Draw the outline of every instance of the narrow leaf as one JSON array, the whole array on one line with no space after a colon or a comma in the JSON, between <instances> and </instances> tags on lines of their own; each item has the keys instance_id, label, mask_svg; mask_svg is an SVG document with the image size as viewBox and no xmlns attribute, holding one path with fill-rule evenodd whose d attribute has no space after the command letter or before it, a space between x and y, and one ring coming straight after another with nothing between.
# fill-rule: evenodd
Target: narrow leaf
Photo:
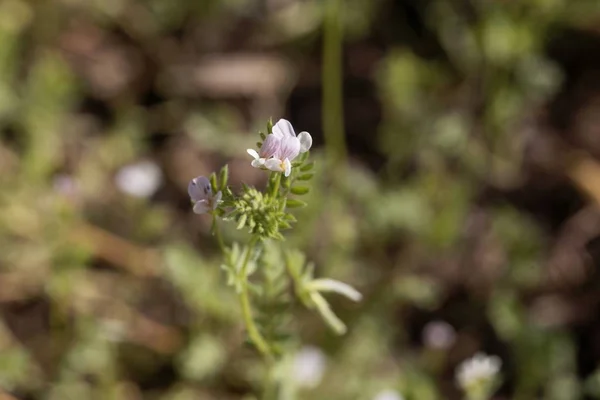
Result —
<instances>
[{"instance_id":1,"label":"narrow leaf","mask_svg":"<svg viewBox=\"0 0 600 400\"><path fill-rule=\"evenodd\" d=\"M297 220L293 214L287 213L284 217L285 220L291 222L297 222Z\"/></svg>"},{"instance_id":2,"label":"narrow leaf","mask_svg":"<svg viewBox=\"0 0 600 400\"><path fill-rule=\"evenodd\" d=\"M286 221L280 221L279 224L279 228L282 229L291 229L292 226Z\"/></svg>"},{"instance_id":3,"label":"narrow leaf","mask_svg":"<svg viewBox=\"0 0 600 400\"><path fill-rule=\"evenodd\" d=\"M305 172L310 171L314 166L314 162L310 162L300 167L300 171Z\"/></svg>"},{"instance_id":4,"label":"narrow leaf","mask_svg":"<svg viewBox=\"0 0 600 400\"><path fill-rule=\"evenodd\" d=\"M219 176L219 189L220 191L224 191L227 186L229 173L228 169L228 165L226 164L221 170Z\"/></svg>"},{"instance_id":5,"label":"narrow leaf","mask_svg":"<svg viewBox=\"0 0 600 400\"><path fill-rule=\"evenodd\" d=\"M304 152L299 155L298 160L300 163L304 163L308 158L309 154L309 152Z\"/></svg>"},{"instance_id":6,"label":"narrow leaf","mask_svg":"<svg viewBox=\"0 0 600 400\"><path fill-rule=\"evenodd\" d=\"M243 228L245 226L247 218L247 215L244 214L239 218L237 228L238 230Z\"/></svg>"},{"instance_id":7,"label":"narrow leaf","mask_svg":"<svg viewBox=\"0 0 600 400\"><path fill-rule=\"evenodd\" d=\"M287 208L299 208L306 207L307 205L307 203L303 201L295 199L288 199L286 205Z\"/></svg>"},{"instance_id":8,"label":"narrow leaf","mask_svg":"<svg viewBox=\"0 0 600 400\"><path fill-rule=\"evenodd\" d=\"M303 174L298 177L297 176L297 180L302 181L306 181L311 180L314 175L313 173L305 173L307 174Z\"/></svg>"},{"instance_id":9,"label":"narrow leaf","mask_svg":"<svg viewBox=\"0 0 600 400\"><path fill-rule=\"evenodd\" d=\"M298 195L302 195L307 194L310 190L310 188L305 186L295 186L297 187L292 187L290 191L291 191L291 193Z\"/></svg>"},{"instance_id":10,"label":"narrow leaf","mask_svg":"<svg viewBox=\"0 0 600 400\"><path fill-rule=\"evenodd\" d=\"M213 172L210 176L210 182L213 193L215 193L219 190L219 186L217 184L217 178L215 173Z\"/></svg>"}]
</instances>

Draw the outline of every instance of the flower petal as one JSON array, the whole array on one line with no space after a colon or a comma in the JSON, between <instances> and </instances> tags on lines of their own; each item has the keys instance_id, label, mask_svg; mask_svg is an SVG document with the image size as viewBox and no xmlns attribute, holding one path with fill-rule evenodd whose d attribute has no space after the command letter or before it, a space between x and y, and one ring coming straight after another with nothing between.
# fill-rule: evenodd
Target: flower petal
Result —
<instances>
[{"instance_id":1,"label":"flower petal","mask_svg":"<svg viewBox=\"0 0 600 400\"><path fill-rule=\"evenodd\" d=\"M260 158L269 158L274 156L279 151L281 139L273 134L269 134L265 139L260 150Z\"/></svg>"},{"instance_id":2,"label":"flower petal","mask_svg":"<svg viewBox=\"0 0 600 400\"><path fill-rule=\"evenodd\" d=\"M212 191L211 186L209 179L203 176L199 176L191 180L188 186L188 193L193 202L199 202L197 201L208 199L212 195Z\"/></svg>"},{"instance_id":3,"label":"flower petal","mask_svg":"<svg viewBox=\"0 0 600 400\"><path fill-rule=\"evenodd\" d=\"M282 172L283 170L282 165L282 161L279 159L275 158L271 158L271 159L265 161L265 162L264 166L268 169L272 171L278 172Z\"/></svg>"},{"instance_id":4,"label":"flower petal","mask_svg":"<svg viewBox=\"0 0 600 400\"><path fill-rule=\"evenodd\" d=\"M260 158L258 152L256 150L252 149L247 149L247 153L250 155L255 159L256 159Z\"/></svg>"},{"instance_id":5,"label":"flower petal","mask_svg":"<svg viewBox=\"0 0 600 400\"><path fill-rule=\"evenodd\" d=\"M291 171L291 163L288 158L286 158L283 163L284 174L286 178L287 177L290 175Z\"/></svg>"},{"instance_id":6,"label":"flower petal","mask_svg":"<svg viewBox=\"0 0 600 400\"><path fill-rule=\"evenodd\" d=\"M291 161L297 157L300 152L301 145L299 139L295 137L286 137L283 139L281 141L278 153L277 153L276 157L282 160L287 158Z\"/></svg>"},{"instance_id":7,"label":"flower petal","mask_svg":"<svg viewBox=\"0 0 600 400\"><path fill-rule=\"evenodd\" d=\"M290 122L284 119L280 119L273 127L272 131L275 136L279 138L290 137L296 137L293 127Z\"/></svg>"},{"instance_id":8,"label":"flower petal","mask_svg":"<svg viewBox=\"0 0 600 400\"><path fill-rule=\"evenodd\" d=\"M209 205L207 200L201 200L197 202L196 202L193 208L193 212L197 214L202 214L207 213L210 209Z\"/></svg>"},{"instance_id":9,"label":"flower petal","mask_svg":"<svg viewBox=\"0 0 600 400\"><path fill-rule=\"evenodd\" d=\"M304 131L299 133L297 137L298 137L301 146L300 148L300 152L303 153L307 151L311 148L312 144L312 138L311 136L308 132Z\"/></svg>"},{"instance_id":10,"label":"flower petal","mask_svg":"<svg viewBox=\"0 0 600 400\"><path fill-rule=\"evenodd\" d=\"M260 168L264 165L265 161L265 158L257 158L251 162L251 166L255 168Z\"/></svg>"},{"instance_id":11,"label":"flower petal","mask_svg":"<svg viewBox=\"0 0 600 400\"><path fill-rule=\"evenodd\" d=\"M352 300L357 302L362 299L362 295L355 289L349 285L345 283L332 279L324 278L316 279L309 283L311 288L320 292L335 292L344 296Z\"/></svg>"}]
</instances>

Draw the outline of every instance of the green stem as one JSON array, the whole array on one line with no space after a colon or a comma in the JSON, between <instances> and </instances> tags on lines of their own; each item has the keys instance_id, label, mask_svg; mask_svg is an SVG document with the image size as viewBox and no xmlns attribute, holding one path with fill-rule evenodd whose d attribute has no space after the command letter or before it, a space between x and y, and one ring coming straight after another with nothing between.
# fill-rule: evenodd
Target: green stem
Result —
<instances>
[{"instance_id":1,"label":"green stem","mask_svg":"<svg viewBox=\"0 0 600 400\"><path fill-rule=\"evenodd\" d=\"M219 226L217 222L217 218L215 214L212 215L213 221L212 220L213 227L213 231L219 245L220 249L223 254L226 252L226 248L221 234Z\"/></svg>"},{"instance_id":2,"label":"green stem","mask_svg":"<svg viewBox=\"0 0 600 400\"><path fill-rule=\"evenodd\" d=\"M276 172L272 172L272 174L276 174L274 182L272 187L271 188L271 196L272 198L276 198L278 194L280 186L281 178L282 173Z\"/></svg>"},{"instance_id":3,"label":"green stem","mask_svg":"<svg viewBox=\"0 0 600 400\"><path fill-rule=\"evenodd\" d=\"M344 134L343 107L343 90L342 81L343 77L342 58L342 46L343 32L340 15L341 7L341 0L327 0L324 22L323 67L322 85L323 89L323 129L328 160L333 165L339 165L345 162L346 156L346 148Z\"/></svg>"},{"instance_id":4,"label":"green stem","mask_svg":"<svg viewBox=\"0 0 600 400\"><path fill-rule=\"evenodd\" d=\"M254 322L252 315L252 311L249 296L247 276L247 269L251 254L258 241L258 237L253 237L250 242L240 271L240 275L244 279L239 297L244 321L249 337L252 342L263 356L269 361L272 361L273 356L267 343L260 333Z\"/></svg>"}]
</instances>

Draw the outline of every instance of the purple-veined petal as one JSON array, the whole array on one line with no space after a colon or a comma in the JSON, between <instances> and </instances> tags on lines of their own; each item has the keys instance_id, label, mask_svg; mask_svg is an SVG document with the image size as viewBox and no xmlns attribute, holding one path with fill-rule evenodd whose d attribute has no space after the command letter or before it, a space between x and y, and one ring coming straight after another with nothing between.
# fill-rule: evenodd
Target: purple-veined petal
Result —
<instances>
[{"instance_id":1,"label":"purple-veined petal","mask_svg":"<svg viewBox=\"0 0 600 400\"><path fill-rule=\"evenodd\" d=\"M290 122L284 119L280 119L273 127L272 131L275 136L279 138L290 137L296 137L293 127Z\"/></svg>"},{"instance_id":2,"label":"purple-veined petal","mask_svg":"<svg viewBox=\"0 0 600 400\"><path fill-rule=\"evenodd\" d=\"M197 202L196 202L193 208L193 212L197 214L202 214L207 213L210 209L208 200L201 200Z\"/></svg>"},{"instance_id":3,"label":"purple-veined petal","mask_svg":"<svg viewBox=\"0 0 600 400\"><path fill-rule=\"evenodd\" d=\"M303 153L307 151L311 148L312 144L312 138L311 136L308 132L304 131L298 134L298 136L297 136L301 146L300 148L300 152Z\"/></svg>"},{"instance_id":4,"label":"purple-veined petal","mask_svg":"<svg viewBox=\"0 0 600 400\"><path fill-rule=\"evenodd\" d=\"M266 168L272 171L278 172L282 172L283 170L282 165L282 161L276 158L272 158L268 160L267 159L264 165Z\"/></svg>"},{"instance_id":5,"label":"purple-veined petal","mask_svg":"<svg viewBox=\"0 0 600 400\"><path fill-rule=\"evenodd\" d=\"M278 151L280 147L281 143L281 139L273 134L269 134L265 139L260 150L260 158L269 158L275 155Z\"/></svg>"},{"instance_id":6,"label":"purple-veined petal","mask_svg":"<svg viewBox=\"0 0 600 400\"><path fill-rule=\"evenodd\" d=\"M203 176L199 176L191 180L188 186L188 193L193 202L199 202L197 201L208 199L212 195L212 191L211 186L209 179Z\"/></svg>"},{"instance_id":7,"label":"purple-veined petal","mask_svg":"<svg viewBox=\"0 0 600 400\"><path fill-rule=\"evenodd\" d=\"M280 145L279 150L277 154L277 158L283 160L287 158L291 161L297 157L300 152L301 145L299 139L295 137L286 137L282 139Z\"/></svg>"}]
</instances>

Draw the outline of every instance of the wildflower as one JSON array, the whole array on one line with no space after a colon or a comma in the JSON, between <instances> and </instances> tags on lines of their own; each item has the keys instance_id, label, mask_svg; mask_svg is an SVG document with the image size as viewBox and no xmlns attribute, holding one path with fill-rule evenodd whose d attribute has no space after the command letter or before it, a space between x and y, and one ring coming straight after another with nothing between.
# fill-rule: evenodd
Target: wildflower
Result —
<instances>
[{"instance_id":1,"label":"wildflower","mask_svg":"<svg viewBox=\"0 0 600 400\"><path fill-rule=\"evenodd\" d=\"M296 136L295 132L290 122L284 119L281 119L273 126L272 133L267 136L260 150L260 153L252 149L246 150L254 159L251 164L254 167L259 168L264 167L272 171L283 172L286 177L290 175L291 171L291 162L301 153L308 151L312 145L312 138L308 132L303 131Z\"/></svg>"},{"instance_id":2,"label":"wildflower","mask_svg":"<svg viewBox=\"0 0 600 400\"><path fill-rule=\"evenodd\" d=\"M305 346L296 354L293 361L294 379L299 386L307 388L315 388L320 382L325 372L327 360L325 355L319 348L312 346Z\"/></svg>"},{"instance_id":3,"label":"wildflower","mask_svg":"<svg viewBox=\"0 0 600 400\"><path fill-rule=\"evenodd\" d=\"M273 134L269 134L265 139L258 153L255 149L247 149L247 153L251 155L254 159L251 163L252 167L259 168L264 166L266 160L274 156L278 152L281 141L281 138Z\"/></svg>"},{"instance_id":4,"label":"wildflower","mask_svg":"<svg viewBox=\"0 0 600 400\"><path fill-rule=\"evenodd\" d=\"M388 389L378 392L373 399L374 400L404 400L404 397L396 391L394 390Z\"/></svg>"},{"instance_id":5,"label":"wildflower","mask_svg":"<svg viewBox=\"0 0 600 400\"><path fill-rule=\"evenodd\" d=\"M143 198L149 197L155 193L162 181L162 173L159 167L154 162L148 161L143 161L138 163L126 166L120 169L115 176L115 182L118 188L123 192L132 196Z\"/></svg>"},{"instance_id":6,"label":"wildflower","mask_svg":"<svg viewBox=\"0 0 600 400\"><path fill-rule=\"evenodd\" d=\"M499 357L495 356L489 356L483 353L479 352L471 358L462 362L458 367L456 373L456 379L458 384L466 393L468 398L488 398L492 393L498 381L497 377L501 367L501 361Z\"/></svg>"},{"instance_id":7,"label":"wildflower","mask_svg":"<svg viewBox=\"0 0 600 400\"><path fill-rule=\"evenodd\" d=\"M197 214L203 214L216 209L219 203L221 202L222 192L220 191L213 196L211 186L209 179L203 176L199 176L191 180L188 186L188 193L194 205L193 210Z\"/></svg>"},{"instance_id":8,"label":"wildflower","mask_svg":"<svg viewBox=\"0 0 600 400\"><path fill-rule=\"evenodd\" d=\"M428 347L436 349L448 349L455 342L456 334L454 328L446 322L437 320L427 323L422 332L423 343Z\"/></svg>"}]
</instances>

